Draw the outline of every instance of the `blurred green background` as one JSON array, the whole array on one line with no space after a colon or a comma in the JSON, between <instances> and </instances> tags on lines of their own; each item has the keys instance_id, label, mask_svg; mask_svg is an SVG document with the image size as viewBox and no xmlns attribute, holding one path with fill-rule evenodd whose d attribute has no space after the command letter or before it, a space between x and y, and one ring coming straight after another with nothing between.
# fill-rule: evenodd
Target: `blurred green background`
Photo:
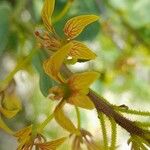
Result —
<instances>
[{"instance_id":1,"label":"blurred green background","mask_svg":"<svg viewBox=\"0 0 150 150\"><path fill-rule=\"evenodd\" d=\"M77 38L86 43L97 55L96 60L85 63L78 63L72 66L69 66L74 72L88 70L95 70L101 73L98 81L93 84L92 88L111 102L118 105L124 104L132 108L143 110L150 110L150 26L150 0L144 0L74 0L68 12L60 21L55 23L54 25L60 36L63 36L63 27L65 23L69 18L82 14L95 14L100 16L100 21L92 24ZM0 0L0 80L3 80L21 60L25 59L31 50L35 49L37 44L34 36L34 32L37 27L42 25L41 16L41 12L43 1L41 0ZM48 88L52 84L49 78L44 73L42 69L42 60L46 57L42 50L39 51L27 65L15 74L14 79L16 83L16 91L22 102L23 108L19 114L11 120L5 119L5 121L12 129L17 130L32 123L38 123L45 119L47 115L51 113L56 105L56 102L51 102L42 95L46 95ZM95 140L100 146L102 138L98 119L95 111L89 111L81 109L82 123L82 127L88 129L93 135ZM66 132L53 121L45 128L44 134L47 138L54 139L67 134ZM0 150L15 150L17 143L15 138L9 136L0 130ZM120 150L129 149L127 144L128 134L124 131L120 130L118 134L118 145ZM56 5L53 17L53 19L60 14L68 0L56 0ZM69 150L70 148L71 141L67 140L60 148L62 150ZM74 109L70 106L65 109L72 114L72 119L76 121Z\"/></svg>"}]
</instances>

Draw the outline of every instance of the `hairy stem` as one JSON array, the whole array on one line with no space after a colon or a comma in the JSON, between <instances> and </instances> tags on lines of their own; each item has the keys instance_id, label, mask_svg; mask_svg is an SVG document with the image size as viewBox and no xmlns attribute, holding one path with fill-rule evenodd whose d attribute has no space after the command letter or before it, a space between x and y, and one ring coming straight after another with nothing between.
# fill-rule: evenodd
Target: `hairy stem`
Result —
<instances>
[{"instance_id":1,"label":"hairy stem","mask_svg":"<svg viewBox=\"0 0 150 150\"><path fill-rule=\"evenodd\" d=\"M115 106L115 110L120 112L134 115L148 116L150 116L150 112L146 111L141 111L129 109L120 108Z\"/></svg>"},{"instance_id":2,"label":"hairy stem","mask_svg":"<svg viewBox=\"0 0 150 150\"><path fill-rule=\"evenodd\" d=\"M111 144L110 148L111 150L115 150L116 148L116 144L117 134L117 130L116 121L115 123L114 119L110 118L111 126Z\"/></svg>"},{"instance_id":3,"label":"hairy stem","mask_svg":"<svg viewBox=\"0 0 150 150\"><path fill-rule=\"evenodd\" d=\"M90 91L88 95L91 99L95 105L96 108L98 112L103 112L107 117L112 118L114 119L116 123L120 125L120 126L126 130L131 134L133 134L141 137L147 140L145 136L146 132L146 131L139 127L133 122L123 116L114 110L112 106L105 102L107 101L102 97L98 96L96 93L91 90ZM149 133L148 130L147 133Z\"/></svg>"},{"instance_id":4,"label":"hairy stem","mask_svg":"<svg viewBox=\"0 0 150 150\"><path fill-rule=\"evenodd\" d=\"M109 149L108 145L107 134L105 124L104 114L100 112L98 114L100 120L102 131L103 136L104 150L108 150Z\"/></svg>"},{"instance_id":5,"label":"hairy stem","mask_svg":"<svg viewBox=\"0 0 150 150\"><path fill-rule=\"evenodd\" d=\"M132 121L128 119L116 111L114 110L113 105L112 105L108 102L107 101L107 100L100 96L95 93L94 91L90 90L88 94L88 95L94 104L96 109L97 109L98 112L102 112L104 114L109 118L115 119L114 120L114 121L128 132L132 135L136 135L143 138L144 139L150 143L150 139L148 138L147 138L146 134L150 135L150 132L139 127ZM63 72L64 76L69 77L72 73L64 64L61 69L62 69L61 71Z\"/></svg>"}]
</instances>

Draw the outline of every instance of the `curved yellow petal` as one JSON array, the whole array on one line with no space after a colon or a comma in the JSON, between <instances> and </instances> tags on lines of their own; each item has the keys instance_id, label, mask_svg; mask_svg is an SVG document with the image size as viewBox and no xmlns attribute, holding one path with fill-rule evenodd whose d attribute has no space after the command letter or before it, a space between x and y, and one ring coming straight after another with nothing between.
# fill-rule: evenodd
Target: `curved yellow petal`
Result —
<instances>
[{"instance_id":1,"label":"curved yellow petal","mask_svg":"<svg viewBox=\"0 0 150 150\"><path fill-rule=\"evenodd\" d=\"M0 111L5 117L10 118L14 117L19 111L19 109L13 110L8 110L1 107L0 106Z\"/></svg>"},{"instance_id":2,"label":"curved yellow petal","mask_svg":"<svg viewBox=\"0 0 150 150\"><path fill-rule=\"evenodd\" d=\"M76 59L78 59L91 60L96 58L96 54L89 49L88 47L80 42L76 41L73 41L73 46L69 54L68 55Z\"/></svg>"},{"instance_id":3,"label":"curved yellow petal","mask_svg":"<svg viewBox=\"0 0 150 150\"><path fill-rule=\"evenodd\" d=\"M18 100L18 97L14 94L10 94L12 95L6 95L1 104L0 111L5 117L10 118L14 117L21 109L21 103L19 98Z\"/></svg>"},{"instance_id":4,"label":"curved yellow petal","mask_svg":"<svg viewBox=\"0 0 150 150\"><path fill-rule=\"evenodd\" d=\"M42 19L45 26L49 32L52 32L52 28L51 19L54 9L55 4L55 0L45 0L44 3L42 10L42 14L40 15L42 15Z\"/></svg>"},{"instance_id":5,"label":"curved yellow petal","mask_svg":"<svg viewBox=\"0 0 150 150\"><path fill-rule=\"evenodd\" d=\"M59 125L60 125L65 129L71 133L77 133L78 131L74 125L71 121L64 113L63 108L62 108L64 104L61 102L60 102L58 106L56 108L54 112L55 119Z\"/></svg>"},{"instance_id":6,"label":"curved yellow petal","mask_svg":"<svg viewBox=\"0 0 150 150\"><path fill-rule=\"evenodd\" d=\"M86 94L88 93L88 89L93 82L97 79L98 79L99 75L99 73L98 72L90 71L89 72L77 73L71 76L68 80L69 81L67 81L70 88L73 92L78 93Z\"/></svg>"},{"instance_id":7,"label":"curved yellow petal","mask_svg":"<svg viewBox=\"0 0 150 150\"><path fill-rule=\"evenodd\" d=\"M22 129L18 131L13 135L18 138L19 138L19 141L22 140L29 135L30 135L30 134L32 131L32 125L25 127Z\"/></svg>"},{"instance_id":8,"label":"curved yellow petal","mask_svg":"<svg viewBox=\"0 0 150 150\"><path fill-rule=\"evenodd\" d=\"M94 22L99 19L99 17L95 15L80 15L82 16L78 16L71 19L65 24L64 31L65 35L70 39L74 39L76 37L82 32L85 27L93 22Z\"/></svg>"},{"instance_id":9,"label":"curved yellow petal","mask_svg":"<svg viewBox=\"0 0 150 150\"><path fill-rule=\"evenodd\" d=\"M45 61L44 62L43 66L45 71L45 73L46 73L55 80L59 82L63 82L63 80L59 72L64 60L67 56L69 52L72 47L73 44L71 43L69 43L67 44L57 51L55 54Z\"/></svg>"},{"instance_id":10,"label":"curved yellow petal","mask_svg":"<svg viewBox=\"0 0 150 150\"><path fill-rule=\"evenodd\" d=\"M35 144L42 150L56 150L66 139L66 137L65 137L55 140L43 143L41 143Z\"/></svg>"},{"instance_id":11,"label":"curved yellow petal","mask_svg":"<svg viewBox=\"0 0 150 150\"><path fill-rule=\"evenodd\" d=\"M13 134L14 133L4 122L1 117L0 115L0 129L2 129L9 134Z\"/></svg>"},{"instance_id":12,"label":"curved yellow petal","mask_svg":"<svg viewBox=\"0 0 150 150\"><path fill-rule=\"evenodd\" d=\"M80 94L81 95L73 95L69 98L67 102L73 105L87 109L94 109L94 104L93 103L88 96Z\"/></svg>"},{"instance_id":13,"label":"curved yellow petal","mask_svg":"<svg viewBox=\"0 0 150 150\"><path fill-rule=\"evenodd\" d=\"M31 135L32 131L32 125L31 125L29 126L28 126L18 131L13 135L17 138L18 138L19 145L18 146L17 150L22 150L24 146L25 146L29 145L30 147L29 143L30 144L31 141L32 143L31 137L32 133Z\"/></svg>"}]
</instances>

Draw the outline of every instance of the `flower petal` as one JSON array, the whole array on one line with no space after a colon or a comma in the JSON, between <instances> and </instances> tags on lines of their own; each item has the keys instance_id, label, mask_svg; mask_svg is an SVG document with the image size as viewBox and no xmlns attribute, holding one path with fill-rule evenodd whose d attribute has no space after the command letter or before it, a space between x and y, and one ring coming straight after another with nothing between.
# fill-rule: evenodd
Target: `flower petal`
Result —
<instances>
[{"instance_id":1,"label":"flower petal","mask_svg":"<svg viewBox=\"0 0 150 150\"><path fill-rule=\"evenodd\" d=\"M71 121L64 113L63 109L62 108L64 104L65 103L60 102L56 108L54 112L55 119L57 122L59 124L65 129L71 133L77 133L78 131L74 125Z\"/></svg>"},{"instance_id":2,"label":"flower petal","mask_svg":"<svg viewBox=\"0 0 150 150\"><path fill-rule=\"evenodd\" d=\"M5 117L10 118L14 117L21 109L21 103L19 98L18 100L18 97L14 94L10 94L12 95L6 95L2 102L1 103L0 111Z\"/></svg>"},{"instance_id":3,"label":"flower petal","mask_svg":"<svg viewBox=\"0 0 150 150\"><path fill-rule=\"evenodd\" d=\"M68 55L76 59L81 59L88 60L95 59L96 55L96 54L91 51L88 47L80 42L76 41L73 41L73 46L69 54Z\"/></svg>"},{"instance_id":4,"label":"flower petal","mask_svg":"<svg viewBox=\"0 0 150 150\"><path fill-rule=\"evenodd\" d=\"M99 17L95 15L80 15L82 16L78 16L71 19L65 24L64 31L65 35L70 39L74 39L76 37L82 32L85 27L93 22L94 22L99 19Z\"/></svg>"},{"instance_id":5,"label":"flower petal","mask_svg":"<svg viewBox=\"0 0 150 150\"><path fill-rule=\"evenodd\" d=\"M10 134L13 134L13 132L4 122L1 117L0 115L0 129L2 129L6 132Z\"/></svg>"},{"instance_id":6,"label":"flower petal","mask_svg":"<svg viewBox=\"0 0 150 150\"><path fill-rule=\"evenodd\" d=\"M1 107L0 106L0 111L5 117L10 118L14 117L19 111L19 109L13 110L8 110Z\"/></svg>"},{"instance_id":7,"label":"flower petal","mask_svg":"<svg viewBox=\"0 0 150 150\"><path fill-rule=\"evenodd\" d=\"M52 56L44 62L43 66L46 73L55 80L59 82L63 82L63 79L62 79L60 74L59 73L61 67L65 58L69 52L73 45L72 43L69 43L67 44L60 49Z\"/></svg>"},{"instance_id":8,"label":"flower petal","mask_svg":"<svg viewBox=\"0 0 150 150\"><path fill-rule=\"evenodd\" d=\"M18 131L13 135L18 138L19 138L19 141L23 139L23 138L28 136L32 131L32 125L28 126Z\"/></svg>"},{"instance_id":9,"label":"flower petal","mask_svg":"<svg viewBox=\"0 0 150 150\"><path fill-rule=\"evenodd\" d=\"M71 76L68 80L69 81L67 81L70 88L71 89L76 93L88 94L86 93L88 93L88 89L91 84L99 77L99 73L98 72L90 71L89 72L79 73L77 73Z\"/></svg>"},{"instance_id":10,"label":"flower petal","mask_svg":"<svg viewBox=\"0 0 150 150\"><path fill-rule=\"evenodd\" d=\"M18 146L17 150L22 150L24 146L30 146L30 142L33 142L31 140L32 126L31 124L30 126L28 126L18 131L13 135L17 138L18 138L19 145Z\"/></svg>"},{"instance_id":11,"label":"flower petal","mask_svg":"<svg viewBox=\"0 0 150 150\"><path fill-rule=\"evenodd\" d=\"M51 19L54 9L55 4L55 0L45 0L44 3L42 10L42 16L43 22L45 26L49 32L52 32L52 28Z\"/></svg>"},{"instance_id":12,"label":"flower petal","mask_svg":"<svg viewBox=\"0 0 150 150\"><path fill-rule=\"evenodd\" d=\"M72 95L68 100L67 102L76 106L81 107L87 109L93 109L94 107L94 105L88 96L84 95Z\"/></svg>"},{"instance_id":13,"label":"flower petal","mask_svg":"<svg viewBox=\"0 0 150 150\"><path fill-rule=\"evenodd\" d=\"M41 143L35 144L42 150L56 150L66 139L66 137L64 137L56 140L43 143Z\"/></svg>"}]
</instances>

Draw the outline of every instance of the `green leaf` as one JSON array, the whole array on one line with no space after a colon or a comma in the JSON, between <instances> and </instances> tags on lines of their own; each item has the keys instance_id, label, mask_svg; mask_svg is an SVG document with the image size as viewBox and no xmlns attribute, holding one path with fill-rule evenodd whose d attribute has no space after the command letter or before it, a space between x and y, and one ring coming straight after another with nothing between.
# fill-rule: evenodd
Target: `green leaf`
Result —
<instances>
[{"instance_id":1,"label":"green leaf","mask_svg":"<svg viewBox=\"0 0 150 150\"><path fill-rule=\"evenodd\" d=\"M9 134L13 134L13 132L5 123L2 119L0 115L0 129L2 129Z\"/></svg>"},{"instance_id":2,"label":"green leaf","mask_svg":"<svg viewBox=\"0 0 150 150\"><path fill-rule=\"evenodd\" d=\"M33 58L33 65L34 65L36 69L39 74L40 78L39 85L40 83L40 89L43 95L45 96L49 95L48 94L49 89L56 85L56 82L53 80L46 74L45 73L43 69L43 64L44 60L48 58L48 56L44 51L40 50L37 55Z\"/></svg>"},{"instance_id":3,"label":"green leaf","mask_svg":"<svg viewBox=\"0 0 150 150\"><path fill-rule=\"evenodd\" d=\"M57 32L61 37L64 34L63 31L64 26L67 21L73 17L81 15L98 15L99 17L99 13L98 8L93 1L94 0L81 0L83 1L79 0L75 0L73 3L73 4L69 10L65 17L64 17L58 22L54 25ZM100 26L98 22L99 21L95 22L91 24L86 28L85 29L77 38L79 40L87 40L89 41L94 39L99 32L100 30ZM57 1L56 6L57 7L59 7L59 3ZM61 10L63 6L63 3L61 3ZM57 12L57 9L56 10Z\"/></svg>"},{"instance_id":4,"label":"green leaf","mask_svg":"<svg viewBox=\"0 0 150 150\"><path fill-rule=\"evenodd\" d=\"M10 21L9 23L10 19L10 8L8 4L6 3L0 3L0 53L1 55L4 50L7 44L8 40L9 33Z\"/></svg>"}]
</instances>

